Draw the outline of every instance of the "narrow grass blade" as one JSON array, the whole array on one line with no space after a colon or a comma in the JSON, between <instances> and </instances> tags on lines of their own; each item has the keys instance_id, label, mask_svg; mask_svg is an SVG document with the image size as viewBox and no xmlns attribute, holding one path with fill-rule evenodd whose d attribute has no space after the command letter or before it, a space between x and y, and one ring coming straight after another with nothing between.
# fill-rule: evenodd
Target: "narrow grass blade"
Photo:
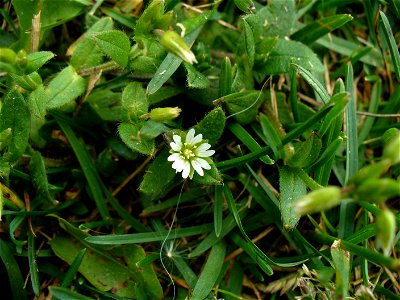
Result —
<instances>
[{"instance_id":1,"label":"narrow grass blade","mask_svg":"<svg viewBox=\"0 0 400 300\"><path fill-rule=\"evenodd\" d=\"M65 122L56 116L55 115L56 120L67 137L85 175L85 176L99 212L103 219L106 219L110 217L107 206L104 200L104 196L102 192L102 188L97 179L90 157L85 148L82 144L78 139L70 126Z\"/></svg>"},{"instance_id":2,"label":"narrow grass blade","mask_svg":"<svg viewBox=\"0 0 400 300\"><path fill-rule=\"evenodd\" d=\"M277 160L281 158L284 158L285 152L284 154L282 142L279 133L274 126L273 122L267 116L263 114L260 114L259 116L263 134L268 144L271 148L274 153L274 157L276 161Z\"/></svg>"},{"instance_id":3,"label":"narrow grass blade","mask_svg":"<svg viewBox=\"0 0 400 300\"><path fill-rule=\"evenodd\" d=\"M250 149L248 150L255 151L259 150L262 148L258 143L243 127L243 126L236 122L228 125L228 127L231 131L240 140ZM266 164L274 164L274 160L273 160L267 155L264 156L259 159Z\"/></svg>"},{"instance_id":4,"label":"narrow grass blade","mask_svg":"<svg viewBox=\"0 0 400 300\"><path fill-rule=\"evenodd\" d=\"M326 104L327 103L329 102L330 98L330 96L328 92L321 82L318 81L312 74L312 73L299 65L295 64L292 64L297 67L297 69L300 74L321 98L322 102Z\"/></svg>"},{"instance_id":5,"label":"narrow grass blade","mask_svg":"<svg viewBox=\"0 0 400 300\"><path fill-rule=\"evenodd\" d=\"M212 289L216 282L218 278L222 268L225 256L226 250L226 244L223 240L213 246L202 271L194 288L191 300L201 300L205 299Z\"/></svg>"},{"instance_id":6,"label":"narrow grass blade","mask_svg":"<svg viewBox=\"0 0 400 300\"><path fill-rule=\"evenodd\" d=\"M290 79L290 86L291 84L290 95L289 97L294 119L294 120L297 124L300 120L300 116L298 104L297 87L296 68L292 65L291 65L289 73Z\"/></svg>"},{"instance_id":7,"label":"narrow grass blade","mask_svg":"<svg viewBox=\"0 0 400 300\"><path fill-rule=\"evenodd\" d=\"M164 229L163 231L153 232L138 233L132 234L114 235L94 236L87 237L85 240L89 243L94 244L113 245L132 244L149 242L162 241L167 237L168 231ZM181 228L174 230L173 234L170 234L168 238L171 239L196 235L204 234L209 232L213 230L213 224L203 224L203 225Z\"/></svg>"},{"instance_id":8,"label":"narrow grass blade","mask_svg":"<svg viewBox=\"0 0 400 300\"><path fill-rule=\"evenodd\" d=\"M80 250L71 264L68 270L65 274L64 278L60 286L66 288L70 285L72 281L74 276L77 274L79 267L81 264L84 256L85 256L87 249L88 248L84 248Z\"/></svg>"},{"instance_id":9,"label":"narrow grass blade","mask_svg":"<svg viewBox=\"0 0 400 300\"><path fill-rule=\"evenodd\" d=\"M311 127L325 117L328 112L333 108L333 105L327 105L321 109L310 118L288 133L282 140L282 144L284 145L288 143L302 134ZM259 158L270 152L271 148L269 146L261 148L261 149L245 155L218 163L215 165L220 169L224 169L224 170L232 168L249 162Z\"/></svg>"},{"instance_id":10,"label":"narrow grass blade","mask_svg":"<svg viewBox=\"0 0 400 300\"><path fill-rule=\"evenodd\" d=\"M395 259L386 256L375 251L370 250L345 240L340 240L340 248L347 251L351 252L351 253L365 258L371 262L375 264L388 267L389 269L397 271L400 270L400 259ZM326 245L331 245L338 239L327 234L322 233L313 235L316 240Z\"/></svg>"},{"instance_id":11,"label":"narrow grass blade","mask_svg":"<svg viewBox=\"0 0 400 300\"><path fill-rule=\"evenodd\" d=\"M0 238L0 255L9 278L11 292L12 292L13 299L28 299L24 287L24 280L20 271L18 264L13 255L8 245Z\"/></svg>"},{"instance_id":12,"label":"narrow grass blade","mask_svg":"<svg viewBox=\"0 0 400 300\"><path fill-rule=\"evenodd\" d=\"M400 80L400 56L398 48L394 37L388 20L386 16L383 11L379 11L380 17L380 19L384 28L383 32L385 36L391 55L393 63L393 65L397 80Z\"/></svg>"},{"instance_id":13,"label":"narrow grass blade","mask_svg":"<svg viewBox=\"0 0 400 300\"><path fill-rule=\"evenodd\" d=\"M229 214L223 221L222 225L222 229L219 237L217 237L215 231L213 231L197 245L197 246L188 256L189 258L193 258L199 256L205 252L222 239L234 229L236 224L234 218L232 214ZM248 212L248 208L240 211L239 215L241 218L245 217Z\"/></svg>"},{"instance_id":14,"label":"narrow grass blade","mask_svg":"<svg viewBox=\"0 0 400 300\"><path fill-rule=\"evenodd\" d=\"M322 18L317 20L297 31L291 35L291 39L299 41L307 45L317 40L321 37L334 30L342 26L353 19L352 15L344 14L335 15Z\"/></svg>"},{"instance_id":15,"label":"narrow grass blade","mask_svg":"<svg viewBox=\"0 0 400 300\"><path fill-rule=\"evenodd\" d=\"M191 288L194 288L198 279L196 275L193 271L188 265L186 260L180 256L173 256L172 258L175 265L183 277Z\"/></svg>"},{"instance_id":16,"label":"narrow grass blade","mask_svg":"<svg viewBox=\"0 0 400 300\"><path fill-rule=\"evenodd\" d=\"M358 172L358 139L357 126L356 103L354 92L353 66L349 62L346 69L346 81L345 83L346 89L350 96L350 101L346 108L346 132L347 136L346 153L346 168L345 183L347 183L349 179ZM356 208L356 204L352 201L343 201L340 207L339 230L339 238L345 238L353 233L354 225L354 216Z\"/></svg>"},{"instance_id":17,"label":"narrow grass blade","mask_svg":"<svg viewBox=\"0 0 400 300\"><path fill-rule=\"evenodd\" d=\"M33 292L37 297L40 293L40 286L38 270L38 265L37 267L35 248L34 241L34 237L33 233L30 230L28 233L28 257L30 274Z\"/></svg>"},{"instance_id":18,"label":"narrow grass blade","mask_svg":"<svg viewBox=\"0 0 400 300\"><path fill-rule=\"evenodd\" d=\"M54 298L60 300L72 299L79 300L92 300L92 298L88 297L85 296L78 293L62 287L50 286L49 289L53 297Z\"/></svg>"},{"instance_id":19,"label":"narrow grass blade","mask_svg":"<svg viewBox=\"0 0 400 300\"><path fill-rule=\"evenodd\" d=\"M215 187L214 200L214 230L217 237L217 239L220 235L222 230L223 220L223 201L222 192L223 194L222 186L218 185Z\"/></svg>"}]
</instances>

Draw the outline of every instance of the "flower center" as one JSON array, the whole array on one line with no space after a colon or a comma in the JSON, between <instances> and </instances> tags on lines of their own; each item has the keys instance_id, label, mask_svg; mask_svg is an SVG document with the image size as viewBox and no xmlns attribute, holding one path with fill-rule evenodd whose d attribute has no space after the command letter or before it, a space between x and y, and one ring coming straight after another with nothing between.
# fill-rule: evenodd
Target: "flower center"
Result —
<instances>
[{"instance_id":1,"label":"flower center","mask_svg":"<svg viewBox=\"0 0 400 300\"><path fill-rule=\"evenodd\" d=\"M197 148L195 145L184 143L184 148L185 149L181 150L182 155L188 160L189 160L196 155L195 154L193 151L196 147Z\"/></svg>"}]
</instances>

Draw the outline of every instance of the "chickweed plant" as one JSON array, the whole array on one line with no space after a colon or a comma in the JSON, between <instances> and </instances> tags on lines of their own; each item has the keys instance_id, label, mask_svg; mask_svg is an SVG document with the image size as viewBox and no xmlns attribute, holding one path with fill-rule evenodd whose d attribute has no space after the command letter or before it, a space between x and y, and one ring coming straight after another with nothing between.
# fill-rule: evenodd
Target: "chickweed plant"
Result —
<instances>
[{"instance_id":1,"label":"chickweed plant","mask_svg":"<svg viewBox=\"0 0 400 300\"><path fill-rule=\"evenodd\" d=\"M400 227L400 60L399 49L400 0L190 0L2 0L0 6L0 255L1 299L177 299L400 299Z\"/></svg>"}]
</instances>

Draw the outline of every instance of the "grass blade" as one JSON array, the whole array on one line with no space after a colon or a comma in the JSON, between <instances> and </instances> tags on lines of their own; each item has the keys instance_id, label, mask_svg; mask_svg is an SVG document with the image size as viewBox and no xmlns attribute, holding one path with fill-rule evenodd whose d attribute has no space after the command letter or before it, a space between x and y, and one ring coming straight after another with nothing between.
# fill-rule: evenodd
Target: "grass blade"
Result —
<instances>
[{"instance_id":1,"label":"grass blade","mask_svg":"<svg viewBox=\"0 0 400 300\"><path fill-rule=\"evenodd\" d=\"M61 287L67 288L71 283L73 279L74 276L76 275L81 264L84 256L85 256L87 249L88 248L84 248L80 250L71 264L68 270L65 274L64 278L60 286Z\"/></svg>"},{"instance_id":2,"label":"grass blade","mask_svg":"<svg viewBox=\"0 0 400 300\"><path fill-rule=\"evenodd\" d=\"M223 240L213 246L203 269L194 288L191 300L201 300L205 299L212 289L216 282L218 278L222 268L225 256L226 250L226 244Z\"/></svg>"},{"instance_id":3,"label":"grass blade","mask_svg":"<svg viewBox=\"0 0 400 300\"><path fill-rule=\"evenodd\" d=\"M34 237L33 233L29 230L28 233L28 257L30 274L32 286L35 295L38 296L40 293L40 286L38 270L38 265L37 267L35 248L34 241Z\"/></svg>"},{"instance_id":4,"label":"grass blade","mask_svg":"<svg viewBox=\"0 0 400 300\"><path fill-rule=\"evenodd\" d=\"M350 99L349 103L346 108L346 131L347 136L346 153L346 168L345 183L347 183L350 178L358 172L358 141L357 126L356 105L354 92L353 66L348 62L346 72L346 80L345 84L347 92L349 93ZM354 220L356 205L353 201L343 201L340 206L339 235L340 238L345 238L352 234L354 229Z\"/></svg>"},{"instance_id":5,"label":"grass blade","mask_svg":"<svg viewBox=\"0 0 400 300\"><path fill-rule=\"evenodd\" d=\"M223 220L223 205L222 188L219 184L215 187L214 200L214 229L217 239L220 235L222 230Z\"/></svg>"},{"instance_id":6,"label":"grass blade","mask_svg":"<svg viewBox=\"0 0 400 300\"><path fill-rule=\"evenodd\" d=\"M342 26L353 19L352 15L344 14L329 16L315 21L292 34L290 38L299 41L305 44L309 44L317 40L328 33Z\"/></svg>"},{"instance_id":7,"label":"grass blade","mask_svg":"<svg viewBox=\"0 0 400 300\"><path fill-rule=\"evenodd\" d=\"M2 260L4 264L5 270L7 271L9 279L11 291L14 299L28 299L24 287L24 281L17 262L14 257L8 245L0 238L0 255Z\"/></svg>"},{"instance_id":8,"label":"grass blade","mask_svg":"<svg viewBox=\"0 0 400 300\"><path fill-rule=\"evenodd\" d=\"M380 16L380 19L382 23L384 28L383 32L385 36L391 55L393 63L393 65L397 80L400 80L400 56L398 48L395 40L388 20L385 14L381 11L379 12Z\"/></svg>"}]
</instances>

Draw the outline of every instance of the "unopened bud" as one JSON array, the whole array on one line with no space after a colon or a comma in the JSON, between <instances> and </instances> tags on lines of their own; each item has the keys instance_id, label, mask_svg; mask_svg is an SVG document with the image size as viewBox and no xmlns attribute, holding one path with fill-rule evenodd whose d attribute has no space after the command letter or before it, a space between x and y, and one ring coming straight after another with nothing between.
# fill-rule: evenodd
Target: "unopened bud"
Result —
<instances>
[{"instance_id":1,"label":"unopened bud","mask_svg":"<svg viewBox=\"0 0 400 300\"><path fill-rule=\"evenodd\" d=\"M155 108L150 111L149 116L152 121L161 122L168 121L174 119L180 115L181 109L178 107L165 107L163 108Z\"/></svg>"},{"instance_id":2,"label":"unopened bud","mask_svg":"<svg viewBox=\"0 0 400 300\"><path fill-rule=\"evenodd\" d=\"M377 246L382 249L385 255L388 256L392 247L396 232L396 223L395 216L393 212L387 209L385 209L378 214L376 218L376 224L377 236L376 234L377 242Z\"/></svg>"},{"instance_id":3,"label":"unopened bud","mask_svg":"<svg viewBox=\"0 0 400 300\"><path fill-rule=\"evenodd\" d=\"M383 151L383 158L386 158L391 160L392 164L396 164L400 162L400 132L396 129L395 131L390 129L389 130L385 132L384 136L385 144Z\"/></svg>"},{"instance_id":4,"label":"unopened bud","mask_svg":"<svg viewBox=\"0 0 400 300\"><path fill-rule=\"evenodd\" d=\"M6 48L0 48L0 62L6 62L4 63L14 64L16 60L17 55L16 54L12 49Z\"/></svg>"},{"instance_id":5,"label":"unopened bud","mask_svg":"<svg viewBox=\"0 0 400 300\"><path fill-rule=\"evenodd\" d=\"M167 31L165 32L164 32L161 38L161 43L166 49L179 57L186 62L191 64L196 63L197 63L196 57L195 56L183 39L183 38L174 31Z\"/></svg>"},{"instance_id":6,"label":"unopened bud","mask_svg":"<svg viewBox=\"0 0 400 300\"><path fill-rule=\"evenodd\" d=\"M27 54L25 50L21 49L17 54L17 59L16 61L19 67L21 68L25 68L28 63L28 61Z\"/></svg>"},{"instance_id":7,"label":"unopened bud","mask_svg":"<svg viewBox=\"0 0 400 300\"><path fill-rule=\"evenodd\" d=\"M359 186L355 192L357 200L367 201L375 203L380 203L386 201L386 200L400 195L400 183L396 180L389 178L383 178L379 179L370 179L365 181Z\"/></svg>"},{"instance_id":8,"label":"unopened bud","mask_svg":"<svg viewBox=\"0 0 400 300\"><path fill-rule=\"evenodd\" d=\"M300 215L310 214L327 210L338 205L341 201L341 191L339 187L333 186L329 186L314 191L297 199L294 204L295 211Z\"/></svg>"}]
</instances>

